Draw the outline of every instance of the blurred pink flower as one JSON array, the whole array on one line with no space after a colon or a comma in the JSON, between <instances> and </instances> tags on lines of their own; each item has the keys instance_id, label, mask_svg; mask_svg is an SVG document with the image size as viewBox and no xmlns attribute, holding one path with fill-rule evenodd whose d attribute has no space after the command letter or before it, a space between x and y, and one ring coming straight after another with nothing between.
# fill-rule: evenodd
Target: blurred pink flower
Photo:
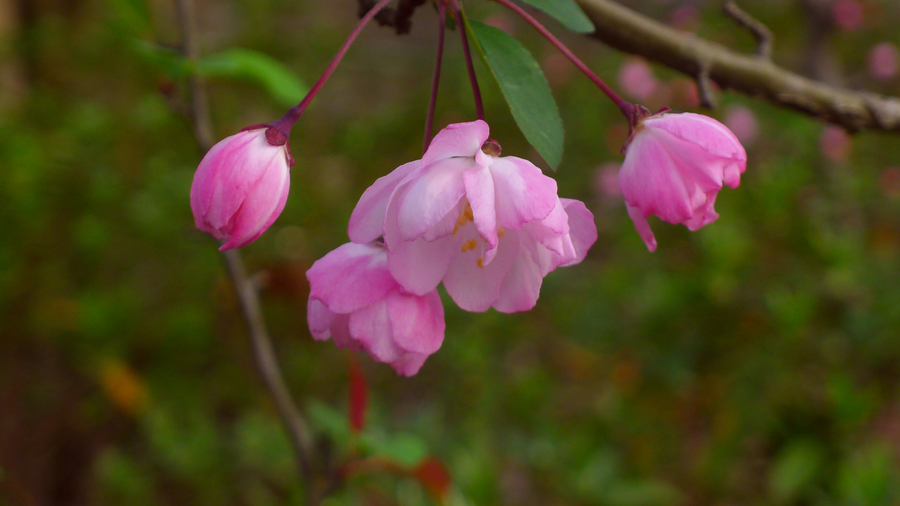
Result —
<instances>
[{"instance_id":1,"label":"blurred pink flower","mask_svg":"<svg viewBox=\"0 0 900 506\"><path fill-rule=\"evenodd\" d=\"M749 144L753 142L757 135L757 121L752 111L746 107L738 105L729 108L724 119L724 123L735 135L743 144Z\"/></svg>"},{"instance_id":2,"label":"blurred pink flower","mask_svg":"<svg viewBox=\"0 0 900 506\"><path fill-rule=\"evenodd\" d=\"M900 198L900 168L896 167L892 167L884 170L879 180L883 193L888 197L894 199Z\"/></svg>"},{"instance_id":3,"label":"blurred pink flower","mask_svg":"<svg viewBox=\"0 0 900 506\"><path fill-rule=\"evenodd\" d=\"M863 6L858 0L838 0L833 4L832 17L835 24L841 29L847 31L852 31L861 27L864 20Z\"/></svg>"},{"instance_id":4,"label":"blurred pink flower","mask_svg":"<svg viewBox=\"0 0 900 506\"><path fill-rule=\"evenodd\" d=\"M488 139L489 127L484 121L478 121L450 125L436 135L422 159L405 164L378 180L363 194L350 219L349 234L352 241L365 244L383 234L388 250L388 265L393 276L408 291L418 294L430 293L442 280L449 294L463 310L484 311L492 307L504 313L528 310L536 303L543 277L557 267L580 262L597 237L592 215L581 202L558 198L556 182L527 160L514 157L499 157L500 145Z\"/></svg>"},{"instance_id":5,"label":"blurred pink flower","mask_svg":"<svg viewBox=\"0 0 900 506\"><path fill-rule=\"evenodd\" d=\"M338 347L366 351L376 361L388 363L401 375L412 376L418 372L428 356L439 349L444 338L445 326L442 303L436 289L422 295L407 293L391 276L387 264L387 253L383 245L377 242L370 244L346 243L315 262L307 272L310 288L307 317L310 330L316 340L332 338Z\"/></svg>"},{"instance_id":6,"label":"blurred pink flower","mask_svg":"<svg viewBox=\"0 0 900 506\"><path fill-rule=\"evenodd\" d=\"M505 32L510 35L515 35L515 22L506 13L500 12L502 13L497 13L483 20L484 23L504 31Z\"/></svg>"},{"instance_id":7,"label":"blurred pink flower","mask_svg":"<svg viewBox=\"0 0 900 506\"><path fill-rule=\"evenodd\" d=\"M845 129L835 125L827 125L823 130L820 139L820 149L824 156L831 162L840 162L845 161L848 157L852 147L850 135Z\"/></svg>"},{"instance_id":8,"label":"blurred pink flower","mask_svg":"<svg viewBox=\"0 0 900 506\"><path fill-rule=\"evenodd\" d=\"M873 77L883 80L888 80L896 76L900 67L900 55L895 45L888 42L883 42L873 47L869 54L868 65L869 71Z\"/></svg>"},{"instance_id":9,"label":"blurred pink flower","mask_svg":"<svg viewBox=\"0 0 900 506\"><path fill-rule=\"evenodd\" d=\"M651 68L642 58L630 58L620 67L618 78L619 84L624 93L641 100L646 100L657 90L659 83L655 77Z\"/></svg>"},{"instance_id":10,"label":"blurred pink flower","mask_svg":"<svg viewBox=\"0 0 900 506\"><path fill-rule=\"evenodd\" d=\"M621 191L618 185L618 173L622 164L612 162L600 164L596 171L594 179L595 184L594 187L596 194L607 197L621 197Z\"/></svg>"},{"instance_id":11,"label":"blurred pink flower","mask_svg":"<svg viewBox=\"0 0 900 506\"><path fill-rule=\"evenodd\" d=\"M683 5L674 10L670 16L668 24L677 29L690 32L695 32L700 25L700 13L697 7L689 5Z\"/></svg>"},{"instance_id":12,"label":"blurred pink flower","mask_svg":"<svg viewBox=\"0 0 900 506\"><path fill-rule=\"evenodd\" d=\"M265 127L240 132L224 139L211 148L201 161L195 173L190 193L191 207L198 228L225 242L219 249L226 250L244 246L255 240L272 225L284 208L289 190L289 153L287 144L276 146L268 143Z\"/></svg>"},{"instance_id":13,"label":"blurred pink flower","mask_svg":"<svg viewBox=\"0 0 900 506\"><path fill-rule=\"evenodd\" d=\"M638 124L627 148L625 158L619 173L619 184L626 202L628 212L637 230L650 251L655 251L657 244L646 217L653 214L670 223L681 223L694 231L716 220L718 215L713 208L717 194L724 184L736 189L746 166L746 152L734 134L718 121L702 115L690 113L664 113L648 117Z\"/></svg>"}]
</instances>

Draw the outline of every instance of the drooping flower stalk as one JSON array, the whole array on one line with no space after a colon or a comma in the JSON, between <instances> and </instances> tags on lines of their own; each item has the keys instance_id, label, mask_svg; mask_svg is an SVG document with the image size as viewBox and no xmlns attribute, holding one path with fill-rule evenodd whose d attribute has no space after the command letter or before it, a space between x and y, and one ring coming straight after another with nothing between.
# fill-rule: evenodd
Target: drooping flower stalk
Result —
<instances>
[{"instance_id":1,"label":"drooping flower stalk","mask_svg":"<svg viewBox=\"0 0 900 506\"><path fill-rule=\"evenodd\" d=\"M393 0L381 0L364 15L345 41L323 73L300 103L287 111L283 117L270 125L288 138L292 126L296 122L339 64L352 44L365 26L379 11Z\"/></svg>"},{"instance_id":2,"label":"drooping flower stalk","mask_svg":"<svg viewBox=\"0 0 900 506\"><path fill-rule=\"evenodd\" d=\"M423 153L428 150L433 134L433 123L441 70L442 64L442 58L445 34L446 14L446 7L442 2L438 2L437 5L439 19L437 52L429 105L427 113L423 147Z\"/></svg>"},{"instance_id":3,"label":"drooping flower stalk","mask_svg":"<svg viewBox=\"0 0 900 506\"><path fill-rule=\"evenodd\" d=\"M536 19L523 9L509 0L493 0L513 11L528 23L550 42L593 82L606 95L616 104L628 120L632 122L635 110L635 106L629 102L623 99L616 93L601 79L593 72L559 40L554 36Z\"/></svg>"},{"instance_id":4,"label":"drooping flower stalk","mask_svg":"<svg viewBox=\"0 0 900 506\"><path fill-rule=\"evenodd\" d=\"M462 11L457 0L452 0L451 8L454 19L461 37L461 41L467 69L473 92L477 118L481 120L485 119L483 103L474 67L464 21Z\"/></svg>"}]
</instances>

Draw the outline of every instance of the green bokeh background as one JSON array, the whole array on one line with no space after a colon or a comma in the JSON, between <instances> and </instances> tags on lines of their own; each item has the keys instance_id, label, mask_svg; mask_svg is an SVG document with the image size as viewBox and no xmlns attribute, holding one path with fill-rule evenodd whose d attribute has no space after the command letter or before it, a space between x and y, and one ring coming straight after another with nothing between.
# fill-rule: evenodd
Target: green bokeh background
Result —
<instances>
[{"instance_id":1,"label":"green bokeh background","mask_svg":"<svg viewBox=\"0 0 900 506\"><path fill-rule=\"evenodd\" d=\"M722 92L714 118L741 104L754 111L759 127L740 188L718 195L719 221L698 232L652 220L661 247L650 255L633 229L620 198L598 190L598 166L621 160L622 121L615 108L523 24L489 2L466 0L469 15L507 26L547 69L566 129L566 151L556 178L562 196L584 200L594 213L600 237L584 263L548 275L536 308L523 314L463 313L444 295L448 326L444 344L415 378L399 378L388 366L360 357L372 398L363 442L354 442L347 432L347 356L330 343L313 342L305 325L306 268L346 240L346 224L357 197L378 177L420 155L438 18L430 5L419 10L407 37L370 26L293 131L291 146L296 159L287 207L272 229L242 252L262 289L264 308L289 385L319 438L339 460L355 449L411 465L432 454L452 475L450 504L571 505L765 504L874 506L900 504L900 181L900 136L865 132L852 138L847 156L828 158L821 149L822 123L744 96ZM303 491L285 435L254 369L238 308L213 239L195 229L188 202L189 185L201 155L184 111L189 71L172 50L180 43L174 5L166 0L2 0L0 12L0 505L301 505ZM316 79L357 20L352 0L203 0L198 3L201 51L210 56L242 47L273 59L207 68L216 138L280 117L293 92ZM776 32L775 60L789 68L808 68L812 55L835 83L898 95L900 80L875 81L865 70L869 49L880 41L899 42L900 6L890 1L864 0L864 25L855 31L830 30L815 43L816 23L800 2L765 0L744 5ZM719 13L717 2L634 2L632 7L659 20L682 19L700 35L741 50L752 51L752 38ZM326 504L433 504L419 482L376 472L349 480ZM450 31L436 125L472 120L474 112L456 32ZM493 136L507 153L540 161L516 127L485 67L478 66ZM548 23L602 77L613 85L626 56ZM685 78L654 65L659 80L688 90ZM692 108L677 92L670 102L680 109Z\"/></svg>"}]
</instances>

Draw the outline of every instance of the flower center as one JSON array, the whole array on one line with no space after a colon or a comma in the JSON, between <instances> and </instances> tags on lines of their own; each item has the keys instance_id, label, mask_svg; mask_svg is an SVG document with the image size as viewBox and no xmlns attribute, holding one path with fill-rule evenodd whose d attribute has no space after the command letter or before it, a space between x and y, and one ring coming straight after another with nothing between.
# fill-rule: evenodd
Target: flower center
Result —
<instances>
[{"instance_id":1,"label":"flower center","mask_svg":"<svg viewBox=\"0 0 900 506\"><path fill-rule=\"evenodd\" d=\"M461 253L466 253L474 251L478 252L476 263L480 269L484 267L484 253L486 243L475 228L465 228L469 222L474 222L474 215L470 204L464 196L459 206L459 213L451 235L457 234L462 227L464 240L461 245L460 250ZM503 237L506 231L503 227L499 227L497 234L498 237Z\"/></svg>"}]
</instances>

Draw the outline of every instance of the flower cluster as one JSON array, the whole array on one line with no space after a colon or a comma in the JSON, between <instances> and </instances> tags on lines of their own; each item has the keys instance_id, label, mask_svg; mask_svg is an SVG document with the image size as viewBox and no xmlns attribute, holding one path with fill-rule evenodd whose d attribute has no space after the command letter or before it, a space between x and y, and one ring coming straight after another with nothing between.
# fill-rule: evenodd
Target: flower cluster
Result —
<instances>
[{"instance_id":1,"label":"flower cluster","mask_svg":"<svg viewBox=\"0 0 900 506\"><path fill-rule=\"evenodd\" d=\"M425 132L427 148L421 159L406 163L374 182L362 195L350 217L348 232L350 240L313 264L307 273L310 284L308 323L315 340L333 339L338 347L367 351L375 360L391 364L400 375L413 375L442 344L445 330L443 307L437 289L440 283L457 306L470 312L497 311L508 313L530 310L537 303L544 277L558 267L580 263L598 237L593 215L581 201L559 198L555 181L526 159L500 155L500 144L490 138L488 125L483 119L450 125L431 138L447 9L459 27L465 21L458 2L437 2L439 29L438 53ZM618 178L619 188L638 233L652 253L658 245L648 222L649 215L696 230L719 218L713 207L722 186L737 187L746 166L746 152L736 136L724 125L708 117L692 113L672 114L666 109L655 114L622 99L524 9L509 0L496 0L530 23L580 69L616 104L629 123L630 132ZM216 144L199 163L191 190L191 205L197 227L222 241L221 250L245 246L265 232L282 212L288 195L290 166L294 165L288 144L289 132L362 29L391 0L379 0L362 18L320 78L301 102L272 124L253 126ZM467 30L459 30L479 119L485 117L467 40ZM653 77L648 66L638 63L623 71L622 83L631 89ZM649 99L657 83L651 82L635 95Z\"/></svg>"},{"instance_id":2,"label":"flower cluster","mask_svg":"<svg viewBox=\"0 0 900 506\"><path fill-rule=\"evenodd\" d=\"M363 194L351 216L348 232L352 243L342 246L314 264L308 273L310 284L309 323L314 336L320 340L331 336L339 347L364 348L375 360L391 363L400 374L411 375L418 371L427 356L437 350L443 338L443 313L436 290L441 281L452 299L464 310L480 312L491 308L508 313L529 310L536 304L543 278L557 267L579 263L598 236L592 215L580 201L558 198L556 183L526 159L500 156L500 145L489 138L488 124L480 121L450 125L436 135L422 159L405 164L378 180Z\"/></svg>"}]
</instances>

